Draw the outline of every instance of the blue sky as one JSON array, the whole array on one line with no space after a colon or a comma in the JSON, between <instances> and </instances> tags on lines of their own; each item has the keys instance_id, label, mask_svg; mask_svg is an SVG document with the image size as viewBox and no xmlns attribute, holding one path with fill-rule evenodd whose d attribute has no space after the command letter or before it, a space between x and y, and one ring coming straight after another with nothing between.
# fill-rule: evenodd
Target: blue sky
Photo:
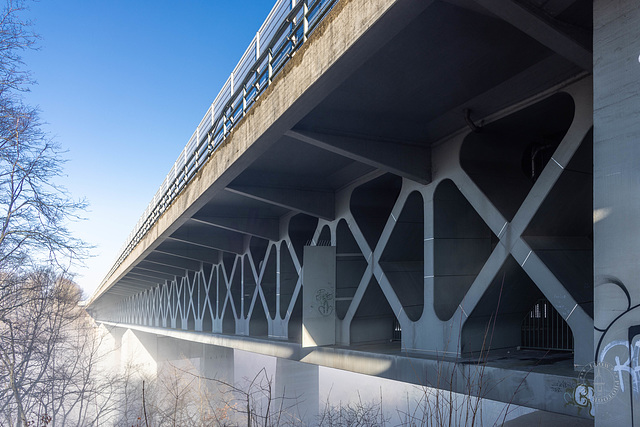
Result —
<instances>
[{"instance_id":1,"label":"blue sky","mask_svg":"<svg viewBox=\"0 0 640 427\"><path fill-rule=\"evenodd\" d=\"M111 265L129 234L213 100L273 6L275 0L227 1L209 0L156 1L90 0L43 0L29 3L30 10L24 16L33 21L33 28L40 36L39 51L24 53L25 68L31 70L37 83L27 95L27 102L39 107L48 132L67 150L66 176L61 182L76 199L86 198L90 205L85 221L72 225L75 234L96 247L85 268L79 270L77 280L89 296L95 289Z\"/></svg>"}]
</instances>

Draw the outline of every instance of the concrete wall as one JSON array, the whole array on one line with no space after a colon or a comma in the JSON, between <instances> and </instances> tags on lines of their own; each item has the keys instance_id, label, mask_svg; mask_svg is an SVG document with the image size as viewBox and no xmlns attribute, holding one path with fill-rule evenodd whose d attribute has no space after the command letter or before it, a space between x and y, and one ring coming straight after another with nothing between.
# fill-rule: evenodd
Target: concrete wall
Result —
<instances>
[{"instance_id":1,"label":"concrete wall","mask_svg":"<svg viewBox=\"0 0 640 427\"><path fill-rule=\"evenodd\" d=\"M640 91L640 65L638 61L640 50L640 3L629 0L617 1L595 0L594 5L594 191L595 351L599 366L593 367L603 384L595 389L598 425L640 425L640 395L638 371L638 326L640 322L640 288L638 280L640 276L640 221L640 199L638 195L640 148L638 141L640 134L639 106L637 96Z\"/></svg>"}]
</instances>

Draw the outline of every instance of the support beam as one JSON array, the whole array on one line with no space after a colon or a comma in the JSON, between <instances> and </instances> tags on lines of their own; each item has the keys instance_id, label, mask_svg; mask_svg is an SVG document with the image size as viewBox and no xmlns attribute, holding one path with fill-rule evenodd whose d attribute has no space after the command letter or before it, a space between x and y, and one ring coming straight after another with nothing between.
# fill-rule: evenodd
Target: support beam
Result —
<instances>
[{"instance_id":1,"label":"support beam","mask_svg":"<svg viewBox=\"0 0 640 427\"><path fill-rule=\"evenodd\" d=\"M109 295L113 295L124 298L128 297L138 292L130 290L125 289L121 290L120 290L114 286L114 287L109 290Z\"/></svg>"},{"instance_id":2,"label":"support beam","mask_svg":"<svg viewBox=\"0 0 640 427\"><path fill-rule=\"evenodd\" d=\"M146 278L156 284L163 282L167 280L171 280L175 279L175 276L167 275L144 270L136 267L128 274L132 277L136 277L142 279Z\"/></svg>"},{"instance_id":3,"label":"support beam","mask_svg":"<svg viewBox=\"0 0 640 427\"><path fill-rule=\"evenodd\" d=\"M216 227L227 230L276 241L279 240L279 218L264 218L230 217L214 217L208 216L206 217L192 218L193 221L210 226Z\"/></svg>"},{"instance_id":4,"label":"support beam","mask_svg":"<svg viewBox=\"0 0 640 427\"><path fill-rule=\"evenodd\" d=\"M148 255L145 259L146 262L164 266L190 270L199 270L202 263L201 261L197 261L182 257L165 253L159 251L155 251ZM211 260L207 263L215 263L215 260Z\"/></svg>"},{"instance_id":5,"label":"support beam","mask_svg":"<svg viewBox=\"0 0 640 427\"><path fill-rule=\"evenodd\" d=\"M141 286L147 287L152 286L156 286L159 282L158 280L145 277L134 274L129 273L124 277L117 283L122 283ZM139 289L142 291L145 289Z\"/></svg>"},{"instance_id":6,"label":"support beam","mask_svg":"<svg viewBox=\"0 0 640 427\"><path fill-rule=\"evenodd\" d=\"M146 288L141 288L140 284L134 284L131 282L125 282L121 281L116 284L113 289L116 289L126 291L132 293L136 293L141 291L145 289ZM148 286L147 283L141 286Z\"/></svg>"},{"instance_id":7,"label":"support beam","mask_svg":"<svg viewBox=\"0 0 640 427\"><path fill-rule=\"evenodd\" d=\"M212 238L209 236L199 234L189 233L183 234L178 232L168 238L168 240L178 242L195 247L234 253L237 254L241 254L243 250L243 242L242 238Z\"/></svg>"},{"instance_id":8,"label":"support beam","mask_svg":"<svg viewBox=\"0 0 640 427\"><path fill-rule=\"evenodd\" d=\"M429 147L393 142L378 141L305 131L290 130L284 134L287 136L314 146L368 165L384 171L392 173L423 184L431 183L431 153Z\"/></svg>"},{"instance_id":9,"label":"support beam","mask_svg":"<svg viewBox=\"0 0 640 427\"><path fill-rule=\"evenodd\" d=\"M141 269L159 273L167 274L171 276L184 276L187 269L160 265L156 263L149 262L146 260L139 263L137 267ZM198 268L192 270L199 270L199 264Z\"/></svg>"},{"instance_id":10,"label":"support beam","mask_svg":"<svg viewBox=\"0 0 640 427\"><path fill-rule=\"evenodd\" d=\"M261 201L326 220L331 220L335 219L334 193L330 191L313 189L287 188L264 187L252 186L238 186L230 185L226 189L233 193L245 196L252 199Z\"/></svg>"},{"instance_id":11,"label":"support beam","mask_svg":"<svg viewBox=\"0 0 640 427\"><path fill-rule=\"evenodd\" d=\"M155 280L173 280L177 275L168 274L156 271L143 268L138 265L133 269L131 270L131 274L135 274L137 275L151 278ZM184 276L184 271L182 274L178 275L178 277Z\"/></svg>"},{"instance_id":12,"label":"support beam","mask_svg":"<svg viewBox=\"0 0 640 427\"><path fill-rule=\"evenodd\" d=\"M220 251L216 249L206 248L189 245L185 245L177 241L167 240L155 249L154 252L163 255L167 255L181 258L189 261L204 262L213 264L217 264L220 259Z\"/></svg>"},{"instance_id":13,"label":"support beam","mask_svg":"<svg viewBox=\"0 0 640 427\"><path fill-rule=\"evenodd\" d=\"M457 130L467 126L463 113L465 109L469 110L473 121L481 126L487 124L487 116L492 119L488 121L497 119L496 113L500 112L499 117L503 116L519 109L518 102L531 97L548 87L552 86L574 75L576 80L584 77L588 72L576 75L578 68L557 55L552 55L510 78L500 83L489 90L474 97L450 109L428 123L427 128L427 134L436 141L443 138ZM551 69L560 70L557 74L549 75L547 71Z\"/></svg>"},{"instance_id":14,"label":"support beam","mask_svg":"<svg viewBox=\"0 0 640 427\"><path fill-rule=\"evenodd\" d=\"M533 8L526 7L523 3L519 3L512 0L476 0L476 2L500 18L511 24L542 44L587 71L592 70L592 53L589 47L590 35L585 34L576 36L581 40L577 40L575 35L569 35L561 23Z\"/></svg>"}]
</instances>

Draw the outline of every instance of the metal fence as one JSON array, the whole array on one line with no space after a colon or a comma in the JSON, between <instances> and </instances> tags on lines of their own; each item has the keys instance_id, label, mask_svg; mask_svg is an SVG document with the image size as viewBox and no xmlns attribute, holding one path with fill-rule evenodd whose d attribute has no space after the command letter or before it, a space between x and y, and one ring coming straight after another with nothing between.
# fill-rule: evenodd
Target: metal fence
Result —
<instances>
[{"instance_id":1,"label":"metal fence","mask_svg":"<svg viewBox=\"0 0 640 427\"><path fill-rule=\"evenodd\" d=\"M573 350L573 337L572 332L567 323L547 299L541 299L535 303L522 322L521 329L522 347L534 349L555 350Z\"/></svg>"},{"instance_id":2,"label":"metal fence","mask_svg":"<svg viewBox=\"0 0 640 427\"><path fill-rule=\"evenodd\" d=\"M256 101L258 96L269 86L273 79L314 30L338 0L278 0L203 118L121 249L120 254L102 283L109 278L190 181L235 126L246 114Z\"/></svg>"},{"instance_id":3,"label":"metal fence","mask_svg":"<svg viewBox=\"0 0 640 427\"><path fill-rule=\"evenodd\" d=\"M401 341L402 337L402 330L400 322L395 318L394 317L393 328L392 337L392 341Z\"/></svg>"}]
</instances>

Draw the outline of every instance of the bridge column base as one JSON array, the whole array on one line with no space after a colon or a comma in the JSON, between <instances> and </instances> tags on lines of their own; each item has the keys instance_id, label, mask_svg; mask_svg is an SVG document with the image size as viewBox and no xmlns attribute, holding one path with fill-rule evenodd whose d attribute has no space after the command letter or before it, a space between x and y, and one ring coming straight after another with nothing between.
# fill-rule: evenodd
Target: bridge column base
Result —
<instances>
[{"instance_id":1,"label":"bridge column base","mask_svg":"<svg viewBox=\"0 0 640 427\"><path fill-rule=\"evenodd\" d=\"M277 317L275 320L271 320L268 324L269 332L268 332L270 337L280 339L288 339L288 321L281 319Z\"/></svg>"},{"instance_id":2,"label":"bridge column base","mask_svg":"<svg viewBox=\"0 0 640 427\"><path fill-rule=\"evenodd\" d=\"M274 398L281 399L283 403L282 408L288 408L289 415L302 421L306 424L313 424L319 412L319 367L316 365L309 364L278 358L276 362L275 389Z\"/></svg>"}]
</instances>

